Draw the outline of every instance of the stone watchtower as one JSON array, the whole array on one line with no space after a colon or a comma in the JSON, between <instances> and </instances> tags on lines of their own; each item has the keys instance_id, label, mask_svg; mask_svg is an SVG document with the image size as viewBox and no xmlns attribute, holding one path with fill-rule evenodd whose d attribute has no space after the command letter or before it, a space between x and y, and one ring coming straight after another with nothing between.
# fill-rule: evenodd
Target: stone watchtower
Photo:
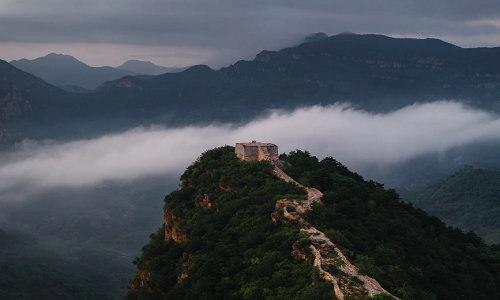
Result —
<instances>
[{"instance_id":1,"label":"stone watchtower","mask_svg":"<svg viewBox=\"0 0 500 300\"><path fill-rule=\"evenodd\" d=\"M277 145L269 143L262 143L253 141L250 143L236 143L235 150L235 154L236 152L238 158L245 161L253 161L257 160L258 161L267 160L274 161L278 160L278 149Z\"/></svg>"}]
</instances>

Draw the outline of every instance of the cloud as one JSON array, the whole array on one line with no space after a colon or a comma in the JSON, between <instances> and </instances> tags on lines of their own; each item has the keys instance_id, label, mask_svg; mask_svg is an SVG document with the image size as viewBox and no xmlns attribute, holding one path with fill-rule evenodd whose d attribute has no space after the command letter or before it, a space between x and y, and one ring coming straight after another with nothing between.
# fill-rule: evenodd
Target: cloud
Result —
<instances>
[{"instance_id":1,"label":"cloud","mask_svg":"<svg viewBox=\"0 0 500 300\"><path fill-rule=\"evenodd\" d=\"M26 141L18 147L18 151L3 154L0 158L0 201L10 197L18 197L13 191L21 190L25 193L58 187L87 187L107 181L130 181L147 176L163 174L174 174L180 176L184 169L204 151L214 147L255 140L277 144L281 153L297 149L306 150L319 157L332 156L354 170L367 164L391 165L424 154L444 151L451 148L476 142L500 138L500 117L484 111L470 109L459 103L443 101L410 106L385 114L375 114L356 109L348 105L316 106L298 109L292 112L274 111L267 116L242 126L235 126L230 124L170 129L161 127L139 128L118 134L106 135L96 139L75 141L66 143Z\"/></svg>"},{"instance_id":2,"label":"cloud","mask_svg":"<svg viewBox=\"0 0 500 300\"><path fill-rule=\"evenodd\" d=\"M462 46L497 46L500 38L498 27L500 4L495 0L461 1L444 0L440 1L423 0L419 1L397 0L367 1L362 0L312 1L278 0L274 1L196 0L188 1L168 0L164 1L150 0L110 0L106 1L60 0L35 1L31 0L0 0L0 42L25 43L85 44L90 53L103 48L102 44L115 44L117 49L134 45L143 47L135 55L148 55L146 47L192 47L219 53L218 64L226 65L240 59L249 59L262 50L274 50L293 45L309 33L321 31L331 35L346 31L358 33L379 33L388 35L437 37ZM102 65L108 65L113 56L109 54L100 58ZM9 56L8 60L22 58Z\"/></svg>"}]
</instances>

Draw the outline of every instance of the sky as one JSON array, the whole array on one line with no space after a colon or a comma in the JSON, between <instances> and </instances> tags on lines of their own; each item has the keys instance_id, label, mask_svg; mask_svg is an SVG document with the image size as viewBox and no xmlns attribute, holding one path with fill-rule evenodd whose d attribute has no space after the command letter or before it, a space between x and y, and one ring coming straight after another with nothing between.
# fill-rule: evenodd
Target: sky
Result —
<instances>
[{"instance_id":1,"label":"sky","mask_svg":"<svg viewBox=\"0 0 500 300\"><path fill-rule=\"evenodd\" d=\"M202 127L165 128L161 127L139 128L124 132L87 140L78 140L62 143L55 141L36 142L27 140L18 145L18 151L0 156L0 203L26 199L40 191L56 188L83 188L97 186L105 182L119 182L124 183L150 176L165 174L178 178L189 165L206 150L216 147L254 140L277 144L280 153L298 149L306 150L320 159L330 155L357 173L366 166L375 165L385 167L426 154L439 154L455 147L486 141L500 141L500 116L484 111L471 109L457 102L440 101L409 106L393 112L376 114L357 109L347 105L319 106L298 109L291 112L277 111L242 126L227 124Z\"/></svg>"},{"instance_id":2,"label":"sky","mask_svg":"<svg viewBox=\"0 0 500 300\"><path fill-rule=\"evenodd\" d=\"M242 59L251 59L262 50L276 50L298 44L308 34L318 32L333 35L347 31L361 34L374 33L397 37L438 38L463 47L500 47L500 1L494 0L416 0L316 0L312 1L280 0L98 0L0 0L0 59L9 61L23 58L34 59L52 52L71 55L92 66L117 66L130 59L148 60L159 65L181 67L196 64L207 64L214 68L225 66Z\"/></svg>"}]
</instances>

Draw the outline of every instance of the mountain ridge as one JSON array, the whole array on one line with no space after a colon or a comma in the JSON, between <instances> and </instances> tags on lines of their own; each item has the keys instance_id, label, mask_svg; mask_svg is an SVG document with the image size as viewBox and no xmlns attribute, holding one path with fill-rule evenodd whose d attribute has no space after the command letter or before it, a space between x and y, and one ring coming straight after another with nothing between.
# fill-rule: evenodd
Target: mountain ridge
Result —
<instances>
[{"instance_id":1,"label":"mountain ridge","mask_svg":"<svg viewBox=\"0 0 500 300\"><path fill-rule=\"evenodd\" d=\"M240 61L219 70L213 70L206 66L194 66L182 72L151 76L122 77L103 83L95 93L65 94L66 102L76 103L74 107L62 105L65 114L80 123L93 122L92 130L74 129L77 135L95 136L99 132L125 130L137 126L155 124L174 126L220 122L245 123L269 109L293 109L299 107L347 102L367 111L378 112L393 111L418 102L429 102L444 99L455 99L472 107L495 111L500 109L500 48L464 49L436 39L399 39L378 35L360 35L352 34L334 36L277 51L262 51L251 61ZM24 135L36 139L41 137L26 133ZM58 138L53 135L40 138ZM113 123L105 120L117 119ZM69 126L65 130L74 130Z\"/></svg>"},{"instance_id":2,"label":"mountain ridge","mask_svg":"<svg viewBox=\"0 0 500 300\"><path fill-rule=\"evenodd\" d=\"M328 265L328 273L339 278L340 286L347 299L392 299L391 296L381 294L371 297L361 289L365 275L374 278L392 294L402 299L449 300L467 296L476 299L491 299L498 296L496 289L500 248L496 246L489 247L472 232L466 234L459 230L446 226L438 219L401 201L395 190L387 190L379 183L366 181L329 156L321 161L305 151L294 151L279 156L288 175L299 178L298 183L323 191L322 204L311 203L312 210L301 211L301 207L309 206L304 189L279 179L273 173L274 167L270 162L242 161L237 158L234 147L224 146L204 152L181 176L182 187L165 197L165 223L151 237L150 243L144 247L141 257L134 260L138 268L127 299L258 299L334 299L333 284L323 281L321 269L313 267L318 260L312 249L318 246L325 270L329 258L335 261ZM325 251L329 246L327 236L357 268L361 275L343 275L342 270L349 264L339 262ZM288 219L287 214L299 216L310 224L310 234L301 234L293 217Z\"/></svg>"},{"instance_id":3,"label":"mountain ridge","mask_svg":"<svg viewBox=\"0 0 500 300\"><path fill-rule=\"evenodd\" d=\"M108 66L100 67L92 67L84 63L69 55L50 53L43 57L40 57L32 60L24 59L11 61L10 63L22 70L35 75L54 85L58 86L73 85L92 90L104 82L122 77L128 75L136 75L136 73L126 70L116 69Z\"/></svg>"}]
</instances>

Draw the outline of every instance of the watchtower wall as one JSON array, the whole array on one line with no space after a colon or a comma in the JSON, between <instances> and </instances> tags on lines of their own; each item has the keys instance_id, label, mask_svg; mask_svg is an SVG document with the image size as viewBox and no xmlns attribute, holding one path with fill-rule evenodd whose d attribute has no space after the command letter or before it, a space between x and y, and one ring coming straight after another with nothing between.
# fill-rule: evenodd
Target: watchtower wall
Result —
<instances>
[{"instance_id":1,"label":"watchtower wall","mask_svg":"<svg viewBox=\"0 0 500 300\"><path fill-rule=\"evenodd\" d=\"M235 147L235 152L240 160L250 161L273 160L278 160L278 148L275 144L267 143L263 143L254 142L250 143L237 143Z\"/></svg>"}]
</instances>

